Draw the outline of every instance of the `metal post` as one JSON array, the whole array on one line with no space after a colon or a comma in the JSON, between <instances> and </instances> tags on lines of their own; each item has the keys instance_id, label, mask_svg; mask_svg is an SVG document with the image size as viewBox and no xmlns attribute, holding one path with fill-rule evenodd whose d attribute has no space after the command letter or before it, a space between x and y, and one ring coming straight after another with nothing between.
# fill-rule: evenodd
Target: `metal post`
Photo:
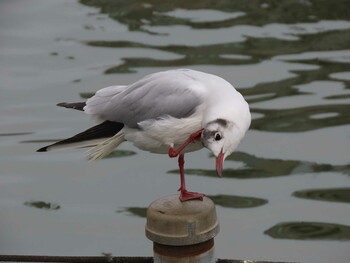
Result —
<instances>
[{"instance_id":1,"label":"metal post","mask_svg":"<svg viewBox=\"0 0 350 263\"><path fill-rule=\"evenodd\" d=\"M173 195L161 198L153 202L149 207L147 211L146 236L153 241L154 263L183 263L187 262L196 263L215 263L214 252L214 238L219 231L219 224L217 220L216 212L214 203L208 198L204 196L203 201L199 200L192 200L184 202L180 202L178 195Z\"/></svg>"}]
</instances>

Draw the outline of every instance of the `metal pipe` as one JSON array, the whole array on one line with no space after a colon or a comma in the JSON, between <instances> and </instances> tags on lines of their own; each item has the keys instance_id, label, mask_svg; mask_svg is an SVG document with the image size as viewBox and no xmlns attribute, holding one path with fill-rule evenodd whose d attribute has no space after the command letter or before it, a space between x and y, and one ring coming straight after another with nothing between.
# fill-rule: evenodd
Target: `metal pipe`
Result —
<instances>
[{"instance_id":1,"label":"metal pipe","mask_svg":"<svg viewBox=\"0 0 350 263\"><path fill-rule=\"evenodd\" d=\"M219 233L219 225L216 214L215 205L209 198L205 197L201 200L192 200L184 202L180 201L178 195L174 195L161 198L153 202L147 210L146 236L153 241L154 263L184 263L188 262L195 263L215 263L214 250L214 237Z\"/></svg>"}]
</instances>

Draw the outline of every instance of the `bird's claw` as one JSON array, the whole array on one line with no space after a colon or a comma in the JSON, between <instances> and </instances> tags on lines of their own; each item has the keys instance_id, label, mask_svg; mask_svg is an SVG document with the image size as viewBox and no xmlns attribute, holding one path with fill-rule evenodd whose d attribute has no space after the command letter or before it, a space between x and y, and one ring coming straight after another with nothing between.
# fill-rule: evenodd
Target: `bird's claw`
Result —
<instances>
[{"instance_id":1,"label":"bird's claw","mask_svg":"<svg viewBox=\"0 0 350 263\"><path fill-rule=\"evenodd\" d=\"M178 156L178 152L171 147L170 147L168 151L168 156L171 158L177 157Z\"/></svg>"},{"instance_id":2,"label":"bird's claw","mask_svg":"<svg viewBox=\"0 0 350 263\"><path fill-rule=\"evenodd\" d=\"M179 190L181 191L180 194L179 198L181 202L185 202L186 201L200 199L198 200L203 200L203 198L205 195L206 194L195 192L190 192L186 190Z\"/></svg>"}]
</instances>

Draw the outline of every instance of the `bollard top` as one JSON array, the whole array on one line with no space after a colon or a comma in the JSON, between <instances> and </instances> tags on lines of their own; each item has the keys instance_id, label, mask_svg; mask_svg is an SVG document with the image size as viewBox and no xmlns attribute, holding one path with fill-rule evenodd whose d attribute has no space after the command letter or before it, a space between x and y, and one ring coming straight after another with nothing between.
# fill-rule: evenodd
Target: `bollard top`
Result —
<instances>
[{"instance_id":1,"label":"bollard top","mask_svg":"<svg viewBox=\"0 0 350 263\"><path fill-rule=\"evenodd\" d=\"M166 245L179 246L196 244L204 242L211 239L216 236L219 231L219 225L216 214L215 206L212 200L207 197L203 197L203 201L199 200L193 200L182 202L179 199L178 195L172 195L170 196L163 197L153 202L147 209L147 221L145 229L147 238L157 243Z\"/></svg>"}]
</instances>

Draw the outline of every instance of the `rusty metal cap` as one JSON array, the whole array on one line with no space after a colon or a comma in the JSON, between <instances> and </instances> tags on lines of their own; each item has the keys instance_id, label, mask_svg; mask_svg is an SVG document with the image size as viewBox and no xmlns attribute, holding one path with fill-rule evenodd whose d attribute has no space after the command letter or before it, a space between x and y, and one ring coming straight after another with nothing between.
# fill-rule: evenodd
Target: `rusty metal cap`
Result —
<instances>
[{"instance_id":1,"label":"rusty metal cap","mask_svg":"<svg viewBox=\"0 0 350 263\"><path fill-rule=\"evenodd\" d=\"M147 209L147 222L145 228L147 238L157 243L167 245L179 246L197 244L211 239L216 236L219 231L219 225L216 214L215 206L212 200L207 197L203 197L203 201L199 200L192 200L184 202L181 202L178 195L173 195L169 196L163 197L153 202Z\"/></svg>"}]
</instances>

